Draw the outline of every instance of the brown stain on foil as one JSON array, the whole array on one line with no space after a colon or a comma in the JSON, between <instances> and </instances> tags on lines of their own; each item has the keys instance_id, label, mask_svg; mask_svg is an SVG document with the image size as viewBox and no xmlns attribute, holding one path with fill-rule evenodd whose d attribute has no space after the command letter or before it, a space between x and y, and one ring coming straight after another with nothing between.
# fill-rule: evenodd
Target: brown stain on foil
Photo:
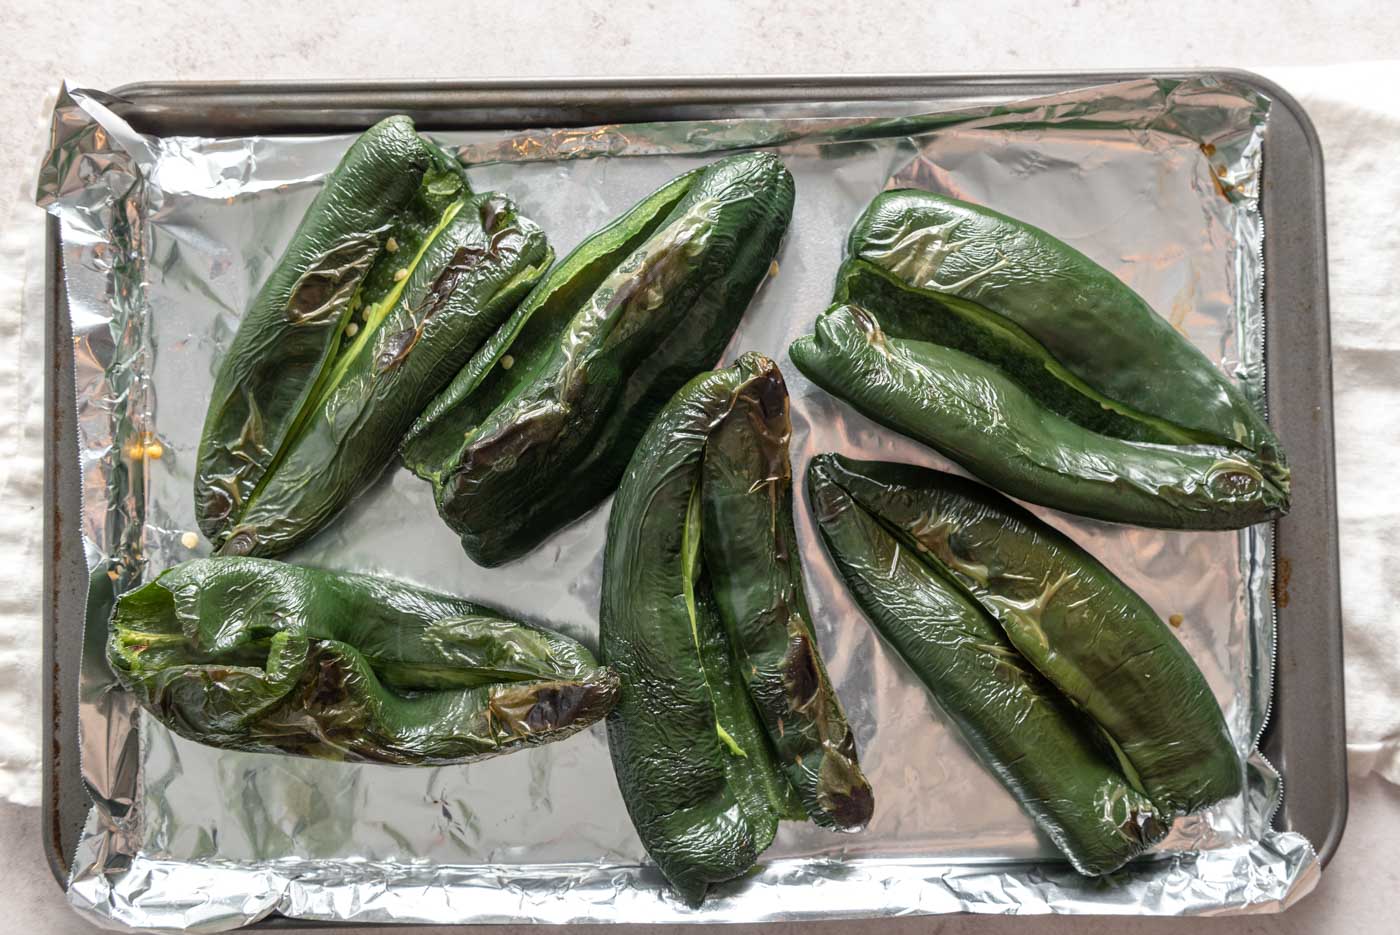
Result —
<instances>
[{"instance_id":1,"label":"brown stain on foil","mask_svg":"<svg viewBox=\"0 0 1400 935\"><path fill-rule=\"evenodd\" d=\"M1236 187L1224 180L1228 173L1228 169L1225 164L1216 162L1212 159L1217 153L1217 147L1212 143L1207 142L1200 144L1199 149L1210 165L1211 170L1210 175L1218 194L1227 199L1231 199Z\"/></svg>"},{"instance_id":2,"label":"brown stain on foil","mask_svg":"<svg viewBox=\"0 0 1400 935\"><path fill-rule=\"evenodd\" d=\"M1277 563L1274 587L1274 594L1276 606L1281 609L1287 607L1290 599L1288 590L1291 579L1291 561L1285 557L1280 557Z\"/></svg>"},{"instance_id":3,"label":"brown stain on foil","mask_svg":"<svg viewBox=\"0 0 1400 935\"><path fill-rule=\"evenodd\" d=\"M1217 175L1213 175L1212 180L1214 181L1217 192L1223 197L1227 199L1231 199L1231 193L1235 191L1235 187L1225 181Z\"/></svg>"}]
</instances>

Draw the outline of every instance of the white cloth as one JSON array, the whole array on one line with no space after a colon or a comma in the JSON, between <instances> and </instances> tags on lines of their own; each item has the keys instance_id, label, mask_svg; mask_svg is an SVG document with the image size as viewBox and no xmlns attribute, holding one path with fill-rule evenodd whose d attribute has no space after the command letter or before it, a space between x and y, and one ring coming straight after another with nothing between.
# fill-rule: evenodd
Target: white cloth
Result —
<instances>
[{"instance_id":1,"label":"white cloth","mask_svg":"<svg viewBox=\"0 0 1400 935\"><path fill-rule=\"evenodd\" d=\"M42 685L40 676L42 653L41 600L43 567L44 353L45 315L43 300L44 212L33 205L34 181L46 139L47 109L35 122L27 144L31 149L28 172L9 183L23 188L12 216L0 231L0 713L0 800L26 805L39 805L41 785Z\"/></svg>"},{"instance_id":2,"label":"white cloth","mask_svg":"<svg viewBox=\"0 0 1400 935\"><path fill-rule=\"evenodd\" d=\"M1350 770L1357 777L1373 772L1400 784L1400 470L1395 463L1400 447L1400 316L1390 290L1400 261L1400 176L1393 168L1400 154L1400 103L1390 90L1400 86L1399 62L1268 70L1267 74L1300 100L1318 127L1326 159L1331 300L1341 552L1346 651L1346 692ZM23 203L0 240L0 447L0 635L0 793L0 798L23 804L38 803L41 678L40 590L42 561L43 337L41 213ZM23 197L30 198L39 155L36 151Z\"/></svg>"},{"instance_id":3,"label":"white cloth","mask_svg":"<svg viewBox=\"0 0 1400 935\"><path fill-rule=\"evenodd\" d=\"M1265 73L1298 98L1319 130L1325 161L1339 524L1344 623L1347 737L1350 773L1357 778L1374 772L1400 785L1400 464L1400 306L1393 289L1400 264L1400 176L1394 169L1400 157L1400 61L1327 67L1271 69Z\"/></svg>"}]
</instances>

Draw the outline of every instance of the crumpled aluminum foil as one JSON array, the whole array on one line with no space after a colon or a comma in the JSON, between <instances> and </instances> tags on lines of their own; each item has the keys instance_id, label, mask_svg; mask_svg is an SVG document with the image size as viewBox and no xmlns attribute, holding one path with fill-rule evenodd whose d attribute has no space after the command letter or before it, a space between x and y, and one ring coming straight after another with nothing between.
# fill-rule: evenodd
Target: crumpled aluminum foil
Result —
<instances>
[{"instance_id":1,"label":"crumpled aluminum foil","mask_svg":"<svg viewBox=\"0 0 1400 935\"><path fill-rule=\"evenodd\" d=\"M915 679L879 640L845 592L799 503L798 526L816 628L877 795L876 816L866 832L845 836L790 822L751 876L719 889L696 911L669 896L634 835L616 788L601 727L563 742L464 767L415 770L223 751L187 742L140 715L107 669L101 652L111 595L209 547L188 548L193 460L214 368L246 307L349 137L153 138L134 133L95 91L64 91L58 102L38 200L61 217L66 288L73 319L84 488L83 537L94 581L81 677L80 750L94 805L76 856L68 897L99 924L218 932L279 913L299 918L353 922L769 921L963 911L1162 914L1279 911L1316 885L1319 862L1306 839L1270 828L1282 791L1277 772L1254 750L1273 693L1272 530L1187 534L1120 527L1036 510L1098 556L1178 628L1224 708L1248 778L1242 796L1179 822L1156 856L1100 881L1075 875L943 721ZM772 110L765 118L443 135L469 161L474 188L507 190L563 252L666 179L727 149L773 145L797 178L797 207L777 271L752 306L724 361L753 348L778 358L793 394L795 470L819 450L950 467L930 451L880 428L809 385L783 353L827 303L847 230L872 196L884 187L920 186L989 205L1049 230L1117 273L1256 397L1263 397L1262 223L1257 202L1266 99L1226 80L1140 80L992 107L939 113L931 102L910 102L903 115L852 105ZM429 487L402 470L393 472L290 561L395 576L487 602L594 644L606 504L520 561L496 570L474 567L434 511Z\"/></svg>"}]
</instances>

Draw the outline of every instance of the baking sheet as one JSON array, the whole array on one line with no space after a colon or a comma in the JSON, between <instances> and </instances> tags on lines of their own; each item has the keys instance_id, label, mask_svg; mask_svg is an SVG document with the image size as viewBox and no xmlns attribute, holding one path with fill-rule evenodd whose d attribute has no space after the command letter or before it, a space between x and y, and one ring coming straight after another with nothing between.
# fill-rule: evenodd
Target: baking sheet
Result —
<instances>
[{"instance_id":1,"label":"baking sheet","mask_svg":"<svg viewBox=\"0 0 1400 935\"><path fill-rule=\"evenodd\" d=\"M1249 795L1179 824L1167 851L1203 850L1103 885L1076 877L1052 858L1012 801L942 725L898 660L883 650L838 585L801 509L799 522L818 630L877 791L877 819L863 836L836 836L809 826L787 825L756 878L725 889L696 914L657 894L657 875L633 869L642 855L616 793L600 729L561 744L465 768L411 772L212 751L146 725L133 752L125 707L95 664L84 683L84 769L103 796L77 861L73 899L107 916L173 925L229 926L278 906L289 914L371 920L767 919L957 909L1005 910L1007 889L1022 893L1020 910L1177 912L1280 905L1312 885L1312 852L1300 837L1265 832L1277 793L1271 770L1255 757ZM1117 272L1256 394L1262 390L1258 182L1259 132L1266 103L1247 89L1209 81L1144 82L899 127L938 132L912 140L846 115L786 133L782 154L798 180L798 205L777 278L761 294L730 350L763 349L784 364L795 401L794 462L823 449L939 465L938 458L871 425L810 388L780 353L825 304L848 225L881 186L913 183L991 205L1049 229ZM178 541L192 523L189 471L216 354L347 139L208 140L136 138L91 96L70 101L67 143L48 180L63 209L69 294L79 351L79 397L88 484L84 526L94 562L115 551L121 584L190 556ZM1164 615L1183 613L1182 637L1220 696L1243 756L1251 748L1266 711L1271 644L1268 533L1156 533L1077 521L1041 511L1102 557ZM427 486L398 471L294 560L387 573L492 602L593 642L604 508L508 569L475 569L433 514ZM442 135L479 158L528 160L473 169L474 185L507 189L564 250L625 206L718 147L772 142L775 121L745 120L532 135L503 143L500 134ZM128 439L160 438L160 461L122 465ZM212 874L214 898L188 906L191 873ZM129 853L140 853L119 875L97 873ZM340 882L356 859L361 881Z\"/></svg>"}]
</instances>

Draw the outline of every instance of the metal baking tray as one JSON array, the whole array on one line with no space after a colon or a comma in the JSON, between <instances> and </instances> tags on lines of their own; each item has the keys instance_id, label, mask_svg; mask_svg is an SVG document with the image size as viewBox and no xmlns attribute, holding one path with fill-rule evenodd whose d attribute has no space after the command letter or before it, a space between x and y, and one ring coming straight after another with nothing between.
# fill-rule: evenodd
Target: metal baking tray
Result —
<instances>
[{"instance_id":1,"label":"metal baking tray","mask_svg":"<svg viewBox=\"0 0 1400 935\"><path fill-rule=\"evenodd\" d=\"M1284 90L1256 75L1227 69L1184 72L1147 71L996 75L828 76L741 78L511 80L410 82L267 83L263 82L141 83L115 89L112 109L139 131L159 135L311 134L356 131L391 113L407 113L426 130L549 127L740 116L777 103L810 110L826 102L866 101L877 107L918 100L954 107L985 105L1143 77L1230 76L1274 101L1265 137L1262 206L1267 234L1264 243L1267 386L1270 421L1288 444L1294 485L1292 512L1276 525L1277 672L1271 722L1260 748L1284 776L1285 794L1275 824L1308 837L1325 866L1340 841L1347 815L1339 580L1322 157L1316 131L1299 105ZM58 220L49 216L46 255L46 446L44 602L44 845L58 884L66 885L71 857L90 804L82 784L77 755L77 687L87 576L79 528L80 500L75 420L73 346L65 297Z\"/></svg>"}]
</instances>

